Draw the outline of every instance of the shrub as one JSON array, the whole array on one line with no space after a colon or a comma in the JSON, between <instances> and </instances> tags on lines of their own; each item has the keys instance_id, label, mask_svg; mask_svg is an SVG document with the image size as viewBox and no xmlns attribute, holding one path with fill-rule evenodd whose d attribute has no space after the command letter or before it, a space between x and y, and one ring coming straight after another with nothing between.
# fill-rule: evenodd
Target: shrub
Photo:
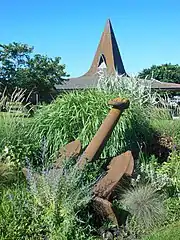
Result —
<instances>
[{"instance_id":1,"label":"shrub","mask_svg":"<svg viewBox=\"0 0 180 240\"><path fill-rule=\"evenodd\" d=\"M167 213L166 222L170 224L171 223L179 220L180 218L180 198L175 197L171 197L165 200L165 205Z\"/></svg>"},{"instance_id":2,"label":"shrub","mask_svg":"<svg viewBox=\"0 0 180 240\"><path fill-rule=\"evenodd\" d=\"M132 189L127 190L122 196L122 200L121 201L122 205L131 215L138 224L139 226L147 228L151 227L155 224L159 223L162 219L164 215L164 209L162 201L162 196L160 196L156 189L155 189L150 185L142 185L136 187Z\"/></svg>"},{"instance_id":3,"label":"shrub","mask_svg":"<svg viewBox=\"0 0 180 240\"><path fill-rule=\"evenodd\" d=\"M169 156L167 161L160 164L158 162L158 158L157 160L154 156L148 157L144 157L144 155L140 154L139 160L138 167L136 170L139 175L138 178L139 181L150 182L156 188L160 190L164 189L170 198L175 196L178 197L180 193L180 182L179 177L180 167L179 158L179 154L177 151L173 151Z\"/></svg>"},{"instance_id":4,"label":"shrub","mask_svg":"<svg viewBox=\"0 0 180 240\"><path fill-rule=\"evenodd\" d=\"M158 189L159 192L163 193L167 197L164 201L165 211L166 209L166 215L164 220L162 223L163 225L167 225L167 223L171 223L178 220L180 216L180 200L179 195L180 197L179 186L179 171L180 173L179 164L179 153L175 151L170 154L170 155L167 162L161 163L163 164L158 164L158 163L156 158L152 156L153 157L144 159L142 154L140 160L140 167L138 170L139 175L138 176L136 181L138 182L145 183L150 182L154 189Z\"/></svg>"},{"instance_id":5,"label":"shrub","mask_svg":"<svg viewBox=\"0 0 180 240\"><path fill-rule=\"evenodd\" d=\"M17 185L13 188L5 189L2 191L0 205L0 239L53 239L69 239L92 239L91 235L91 227L89 223L88 211L86 209L86 215L84 212L91 199L90 185L84 185L81 180L83 172L79 172L76 168L66 168L54 170L44 170L41 175L35 173L30 169L27 174L28 186L24 184Z\"/></svg>"},{"instance_id":6,"label":"shrub","mask_svg":"<svg viewBox=\"0 0 180 240\"><path fill-rule=\"evenodd\" d=\"M180 154L175 151L173 152L172 152L167 162L164 162L161 167L157 170L159 174L168 176L171 180L176 190L176 194L180 197L180 164Z\"/></svg>"}]
</instances>

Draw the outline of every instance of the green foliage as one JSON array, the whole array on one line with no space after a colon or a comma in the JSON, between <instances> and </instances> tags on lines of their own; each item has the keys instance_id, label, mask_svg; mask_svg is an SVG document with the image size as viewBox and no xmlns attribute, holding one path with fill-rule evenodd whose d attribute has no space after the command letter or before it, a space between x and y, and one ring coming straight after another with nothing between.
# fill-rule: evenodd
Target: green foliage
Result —
<instances>
[{"instance_id":1,"label":"green foliage","mask_svg":"<svg viewBox=\"0 0 180 240\"><path fill-rule=\"evenodd\" d=\"M0 181L1 183L0 188L4 187L2 186L6 186L11 183L12 183L15 177L14 166L11 162L5 162L5 163L0 161Z\"/></svg>"},{"instance_id":2,"label":"green foliage","mask_svg":"<svg viewBox=\"0 0 180 240\"><path fill-rule=\"evenodd\" d=\"M144 158L142 154L139 159L140 163L138 164L140 165L138 170L137 170L139 174L138 179L138 181L142 181L146 182L150 181L152 185L156 188L160 190L165 190L166 194L170 197L178 196L180 193L180 185L179 176L180 168L179 153L175 151L173 151L170 155L167 161L160 164L156 161L159 161L153 156L150 158Z\"/></svg>"},{"instance_id":3,"label":"green foliage","mask_svg":"<svg viewBox=\"0 0 180 240\"><path fill-rule=\"evenodd\" d=\"M119 84L117 79L116 84L112 86L112 81L106 85L106 81L98 90L76 91L59 97L52 104L40 107L33 118L20 117L16 114L10 115L9 111L0 115L0 181L5 184L0 189L0 239L47 239L51 240L62 239L68 240L75 239L95 239L92 235L93 230L98 233L90 211L91 195L91 186L104 171L103 166L107 159L100 159L96 162L88 165L82 172L73 167L75 159L69 160L63 168L54 170L49 167L50 160L61 146L77 138L82 142L83 148L89 143L109 111L108 100L118 96L122 97L127 96L131 101L130 108L123 113L101 157L114 156L128 149L137 151L144 144L151 144L152 125L157 130L152 123L152 118L157 121L166 120L169 116L165 109L161 111L153 106L155 95L151 95L151 89L147 87L138 88L137 81L133 82L126 87ZM179 152L173 152L166 163L160 164L155 157L146 158L141 154L139 167L134 170L138 175L133 188L124 193L122 201L118 201L121 213L125 209L130 213L123 229L123 237L130 240L151 230L154 224L166 224L179 218L179 158ZM21 174L17 175L17 181L10 185L12 177L24 164L28 164L27 184L23 183ZM15 102L11 101L10 107L21 108L21 103L18 93ZM167 199L163 202L160 194L156 192L166 193ZM167 214L164 217L163 204L165 204ZM33 171L28 165L33 165ZM0 104L4 104L3 97ZM149 111L153 107L154 113ZM118 87L115 92L115 85Z\"/></svg>"},{"instance_id":4,"label":"green foliage","mask_svg":"<svg viewBox=\"0 0 180 240\"><path fill-rule=\"evenodd\" d=\"M152 233L147 237L143 237L143 240L179 240L180 238L180 222L176 222L174 223L169 225L163 228L159 229L158 229Z\"/></svg>"},{"instance_id":5,"label":"green foliage","mask_svg":"<svg viewBox=\"0 0 180 240\"><path fill-rule=\"evenodd\" d=\"M61 57L55 57L54 59L38 54L36 54L35 56L28 61L27 66L26 72L24 77L19 78L17 87L18 86L22 88L27 89L30 91L32 90L37 93L41 96L41 100L45 101L48 96L48 95L54 88L54 84L59 84L63 81L62 78L68 76L64 70L65 70L65 65L60 64Z\"/></svg>"},{"instance_id":6,"label":"green foliage","mask_svg":"<svg viewBox=\"0 0 180 240\"><path fill-rule=\"evenodd\" d=\"M5 157L4 149L6 149L6 158L8 158L13 162L18 165L24 165L26 158L31 158L32 160L35 156L35 152L39 147L38 143L33 142L33 139L29 139L26 137L28 132L28 130L31 124L31 120L27 119L22 116L17 118L17 114L2 113L0 116L0 154L2 155L1 159Z\"/></svg>"},{"instance_id":7,"label":"green foliage","mask_svg":"<svg viewBox=\"0 0 180 240\"><path fill-rule=\"evenodd\" d=\"M46 56L38 54L32 56L33 48L26 44L22 44L13 42L13 43L7 45L3 44L0 45L0 77L1 89L6 86L8 90L11 94L15 87L27 89L28 93L32 91L36 93L40 94L41 100L47 99L54 88L54 85L62 82L62 77L68 76L65 71L65 65L60 64L61 57L50 58Z\"/></svg>"},{"instance_id":8,"label":"green foliage","mask_svg":"<svg viewBox=\"0 0 180 240\"><path fill-rule=\"evenodd\" d=\"M164 215L164 208L162 202L162 196L158 193L156 189L150 185L139 185L134 188L127 190L122 196L121 204L131 215L133 219L141 228L141 229L145 228L149 228L157 224L163 219Z\"/></svg>"},{"instance_id":9,"label":"green foliage","mask_svg":"<svg viewBox=\"0 0 180 240\"><path fill-rule=\"evenodd\" d=\"M164 201L166 209L167 214L166 221L166 222L170 224L171 223L179 220L180 218L180 198L176 197L171 197L169 198Z\"/></svg>"},{"instance_id":10,"label":"green foliage","mask_svg":"<svg viewBox=\"0 0 180 240\"><path fill-rule=\"evenodd\" d=\"M158 189L159 192L163 193L166 198L165 200L164 198L164 203L166 214L162 222L162 225L166 225L173 222L178 221L180 217L180 202L179 193L180 195L179 186L179 174L180 170L179 165L179 153L175 151L170 154L170 155L167 161L161 164L159 164L155 158L156 157L146 158L146 159L141 156L140 163L138 182L150 182L154 189Z\"/></svg>"},{"instance_id":11,"label":"green foliage","mask_svg":"<svg viewBox=\"0 0 180 240\"><path fill-rule=\"evenodd\" d=\"M0 239L42 239L47 238L51 240L58 239L72 240L75 239L93 239L91 236L91 229L89 222L88 212L83 214L91 199L90 189L90 185L84 185L81 180L82 172L81 172L74 168L66 169L49 170L43 171L41 175L38 174L29 169L27 177L28 182L28 186L23 184L17 185L13 188L5 189L2 191L0 205Z\"/></svg>"},{"instance_id":12,"label":"green foliage","mask_svg":"<svg viewBox=\"0 0 180 240\"><path fill-rule=\"evenodd\" d=\"M168 120L172 120L172 118L170 114L169 109L168 109L164 107L163 108L161 107L162 108L158 107L153 107L150 111L150 116L152 121Z\"/></svg>"},{"instance_id":13,"label":"green foliage","mask_svg":"<svg viewBox=\"0 0 180 240\"><path fill-rule=\"evenodd\" d=\"M2 162L6 162L6 159L12 163L14 163L17 167L24 166L27 158L32 160L32 161L36 162L37 158L37 151L39 147L38 143L34 142L33 139L28 139L27 134L31 126L32 118L28 118L25 116L29 115L29 112L24 110L25 106L22 106L22 102L24 97L23 91L19 91L15 90L11 97L11 104L6 107L6 112L1 112L0 115L0 158ZM0 101L0 105L6 99L6 95L4 94ZM16 106L16 111L12 112L12 106ZM26 115L23 113L26 112ZM20 115L21 109L22 111Z\"/></svg>"},{"instance_id":14,"label":"green foliage","mask_svg":"<svg viewBox=\"0 0 180 240\"><path fill-rule=\"evenodd\" d=\"M3 85L8 87L8 89L11 89L16 87L18 80L18 76L24 77L23 76L24 72L24 68L26 67L28 61L33 50L34 49L26 44L15 43L11 43L7 45L3 44L0 45L0 81Z\"/></svg>"},{"instance_id":15,"label":"green foliage","mask_svg":"<svg viewBox=\"0 0 180 240\"><path fill-rule=\"evenodd\" d=\"M37 137L37 141L45 137L47 143L48 149L53 153L59 149L59 147L77 138L82 142L83 148L87 145L93 137L111 108L107 104L110 99L117 97L120 93L106 93L95 90L80 91L75 91L58 98L51 104L40 109L34 117L34 123L32 127L32 135ZM137 104L135 103L130 105L130 108L125 111L115 128L109 141L103 152L102 157L113 156L127 149L137 150L142 143L148 141L151 137L151 131L149 128L149 121L146 117L142 108Z\"/></svg>"},{"instance_id":16,"label":"green foliage","mask_svg":"<svg viewBox=\"0 0 180 240\"><path fill-rule=\"evenodd\" d=\"M157 169L157 170L159 174L168 176L171 180L173 185L174 186L178 196L180 193L180 161L180 154L175 151L173 152L172 152L167 162L164 162L161 167Z\"/></svg>"},{"instance_id":17,"label":"green foliage","mask_svg":"<svg viewBox=\"0 0 180 240\"><path fill-rule=\"evenodd\" d=\"M149 79L153 78L157 80L165 82L169 82L180 83L180 67L177 63L176 65L170 64L163 64L158 66L154 65L151 68L145 69L141 72L139 73L138 77L141 78L145 78Z\"/></svg>"},{"instance_id":18,"label":"green foliage","mask_svg":"<svg viewBox=\"0 0 180 240\"><path fill-rule=\"evenodd\" d=\"M176 119L177 120L159 119L155 119L155 118L151 120L151 124L152 128L160 134L166 136L171 136L174 144L174 148L180 149L180 120Z\"/></svg>"}]
</instances>

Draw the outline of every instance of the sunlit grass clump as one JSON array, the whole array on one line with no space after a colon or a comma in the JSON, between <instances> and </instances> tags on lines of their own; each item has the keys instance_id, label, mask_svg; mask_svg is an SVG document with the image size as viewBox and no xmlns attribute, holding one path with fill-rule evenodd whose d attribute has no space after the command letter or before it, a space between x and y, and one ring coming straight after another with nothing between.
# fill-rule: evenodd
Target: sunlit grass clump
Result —
<instances>
[{"instance_id":1,"label":"sunlit grass clump","mask_svg":"<svg viewBox=\"0 0 180 240\"><path fill-rule=\"evenodd\" d=\"M75 139L79 139L84 147L88 144L97 131L105 117L106 117L111 107L108 105L108 101L120 95L119 93L106 93L102 91L94 90L87 90L85 91L76 91L65 94L57 99L51 104L42 108L35 116L31 134L36 136L37 141L43 138L46 138L47 147L53 152L59 149L59 147ZM137 104L133 103L123 114L114 130L110 139L103 153L102 157L112 156L127 149L136 149L144 142L146 142L150 134L149 122L142 108Z\"/></svg>"}]
</instances>

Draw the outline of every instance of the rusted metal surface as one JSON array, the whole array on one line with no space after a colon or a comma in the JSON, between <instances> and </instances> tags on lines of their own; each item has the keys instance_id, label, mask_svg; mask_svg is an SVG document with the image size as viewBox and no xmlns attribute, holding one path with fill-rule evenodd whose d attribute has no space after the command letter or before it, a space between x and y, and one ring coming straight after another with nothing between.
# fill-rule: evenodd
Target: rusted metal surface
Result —
<instances>
[{"instance_id":1,"label":"rusted metal surface","mask_svg":"<svg viewBox=\"0 0 180 240\"><path fill-rule=\"evenodd\" d=\"M123 111L129 107L129 100L125 99L117 98L108 102L110 106L111 104L112 108L102 124L93 138L84 152L77 163L80 168L83 168L87 161L92 161L98 158L102 152L103 149L106 143L110 137L112 132L120 117Z\"/></svg>"},{"instance_id":2,"label":"rusted metal surface","mask_svg":"<svg viewBox=\"0 0 180 240\"><path fill-rule=\"evenodd\" d=\"M112 207L112 203L105 199L99 197L95 197L94 200L94 208L96 212L97 213L103 218L107 218L111 220L115 225L118 225L118 223L116 215L113 210Z\"/></svg>"},{"instance_id":3,"label":"rusted metal surface","mask_svg":"<svg viewBox=\"0 0 180 240\"><path fill-rule=\"evenodd\" d=\"M95 208L97 211L97 213L101 215L101 217L110 219L117 227L118 225L118 220L119 216L115 213L112 207L112 205L110 201L110 197L116 189L122 177L125 175L131 176L133 172L134 166L134 160L131 151L128 151L118 156L113 158L107 168L108 170L106 175L101 179L100 179L94 187L93 190L94 196L95 194L94 200Z\"/></svg>"},{"instance_id":4,"label":"rusted metal surface","mask_svg":"<svg viewBox=\"0 0 180 240\"><path fill-rule=\"evenodd\" d=\"M109 199L109 198L118 185L123 175L126 175L131 176L133 172L134 166L134 160L131 151L127 151L127 152L113 158L107 168L108 170L106 175L101 179L100 179L94 187L93 192L96 196L107 199Z\"/></svg>"},{"instance_id":5,"label":"rusted metal surface","mask_svg":"<svg viewBox=\"0 0 180 240\"><path fill-rule=\"evenodd\" d=\"M74 140L76 141L71 142L68 144L62 147L59 151L58 157L56 161L53 166L53 167L58 168L62 167L62 162L67 159L67 160L71 158L75 158L78 157L81 151L81 142L78 140Z\"/></svg>"}]
</instances>

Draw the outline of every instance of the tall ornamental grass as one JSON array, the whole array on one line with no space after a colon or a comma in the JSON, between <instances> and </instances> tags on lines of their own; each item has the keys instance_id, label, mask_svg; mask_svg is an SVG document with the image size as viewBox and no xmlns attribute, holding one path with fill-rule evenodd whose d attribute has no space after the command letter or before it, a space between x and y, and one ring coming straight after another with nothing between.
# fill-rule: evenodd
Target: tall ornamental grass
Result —
<instances>
[{"instance_id":1,"label":"tall ornamental grass","mask_svg":"<svg viewBox=\"0 0 180 240\"><path fill-rule=\"evenodd\" d=\"M96 90L86 90L82 91L75 91L64 94L56 99L54 102L49 105L45 106L35 114L34 123L29 135L35 137L37 142L44 138L46 139L47 147L52 154L59 149L59 147L75 139L79 139L84 147L89 144L89 143L97 131L104 119L107 115L111 107L107 105L109 100L119 96L124 98L124 94L120 92L107 92ZM129 109L125 110L114 130L110 139L107 144L103 152L102 157L113 156L128 149L137 150L143 143L147 143L151 134L149 127L149 121L144 111L143 106L139 105L139 102L134 101L130 105Z\"/></svg>"},{"instance_id":2,"label":"tall ornamental grass","mask_svg":"<svg viewBox=\"0 0 180 240\"><path fill-rule=\"evenodd\" d=\"M121 76L117 74L110 75L105 72L101 69L98 73L99 76L97 85L97 89L104 92L118 92L122 94L122 93L129 97L131 101L137 103L142 106L147 105L153 106L157 104L157 98L161 97L158 94L152 90L151 86L154 80L141 79L135 76L125 77L127 76Z\"/></svg>"},{"instance_id":3,"label":"tall ornamental grass","mask_svg":"<svg viewBox=\"0 0 180 240\"><path fill-rule=\"evenodd\" d=\"M3 92L0 99L0 106L1 110L0 115L0 148L4 148L5 145L9 142L14 143L18 141L18 140L22 140L25 135L26 116L27 114L28 116L28 111L26 108L29 103L24 104L24 101L26 101L25 96L25 91L16 88L10 97L8 97L6 91Z\"/></svg>"},{"instance_id":4,"label":"tall ornamental grass","mask_svg":"<svg viewBox=\"0 0 180 240\"><path fill-rule=\"evenodd\" d=\"M15 163L16 167L20 165L25 163L27 157L34 158L34 153L38 147L35 142L27 137L27 133L29 133L31 122L31 118L28 118L29 114L29 110L27 110L27 105L29 105L28 101L25 97L25 91L19 89L15 89L11 96L8 96L7 91L6 93L5 89L0 98L0 106L1 110L0 115L0 169L1 168L5 169L5 166L10 163Z\"/></svg>"}]
</instances>

